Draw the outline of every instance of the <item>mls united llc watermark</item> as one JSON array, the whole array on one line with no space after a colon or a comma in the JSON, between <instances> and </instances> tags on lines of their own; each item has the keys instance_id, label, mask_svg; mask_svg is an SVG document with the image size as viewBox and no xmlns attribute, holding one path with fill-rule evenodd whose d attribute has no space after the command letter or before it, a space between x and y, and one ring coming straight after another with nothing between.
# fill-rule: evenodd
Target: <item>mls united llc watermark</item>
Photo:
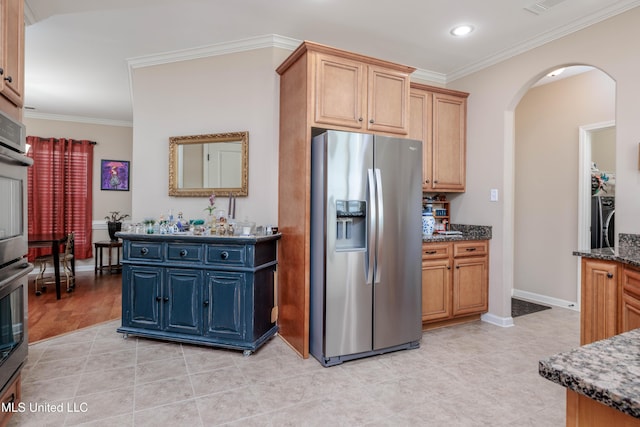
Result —
<instances>
[{"instance_id":1,"label":"mls united llc watermark","mask_svg":"<svg viewBox=\"0 0 640 427\"><path fill-rule=\"evenodd\" d=\"M0 408L0 412L23 413L27 412L34 413L53 413L58 412L81 413L88 412L88 404L85 402L79 402L53 403L44 402L40 403L34 402L2 402Z\"/></svg>"}]
</instances>

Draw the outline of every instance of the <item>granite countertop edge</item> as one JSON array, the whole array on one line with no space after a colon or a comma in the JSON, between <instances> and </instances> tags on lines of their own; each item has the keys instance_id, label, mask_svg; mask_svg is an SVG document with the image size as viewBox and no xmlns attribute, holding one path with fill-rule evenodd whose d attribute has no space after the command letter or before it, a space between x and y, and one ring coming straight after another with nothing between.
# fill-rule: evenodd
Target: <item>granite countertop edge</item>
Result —
<instances>
[{"instance_id":1,"label":"granite countertop edge","mask_svg":"<svg viewBox=\"0 0 640 427\"><path fill-rule=\"evenodd\" d=\"M640 359L637 355L640 351L640 329L637 329L603 340L592 343L567 352L558 354L539 361L539 374L546 379L612 408L636 418L640 418Z\"/></svg>"},{"instance_id":2,"label":"granite countertop edge","mask_svg":"<svg viewBox=\"0 0 640 427\"><path fill-rule=\"evenodd\" d=\"M616 250L609 248L604 249L579 250L573 251L573 255L587 258L596 259L607 261L615 261L635 267L640 267L640 253L623 248Z\"/></svg>"},{"instance_id":3,"label":"granite countertop edge","mask_svg":"<svg viewBox=\"0 0 640 427\"><path fill-rule=\"evenodd\" d=\"M452 231L459 231L463 234L450 235L438 234L436 233L430 236L423 235L422 238L423 243L440 242L459 241L490 240L492 237L492 227L490 226L455 224L451 224L450 229Z\"/></svg>"}]
</instances>

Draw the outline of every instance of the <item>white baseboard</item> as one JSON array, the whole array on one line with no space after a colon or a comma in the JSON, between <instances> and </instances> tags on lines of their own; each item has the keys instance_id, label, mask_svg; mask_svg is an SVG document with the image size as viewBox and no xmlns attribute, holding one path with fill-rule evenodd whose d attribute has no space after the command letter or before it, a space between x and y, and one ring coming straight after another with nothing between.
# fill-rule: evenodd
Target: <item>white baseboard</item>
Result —
<instances>
[{"instance_id":1,"label":"white baseboard","mask_svg":"<svg viewBox=\"0 0 640 427\"><path fill-rule=\"evenodd\" d=\"M513 289L512 294L513 297L519 298L533 302L565 308L570 309L576 311L580 311L579 304L576 302L568 301L543 295L521 290Z\"/></svg>"},{"instance_id":2,"label":"white baseboard","mask_svg":"<svg viewBox=\"0 0 640 427\"><path fill-rule=\"evenodd\" d=\"M481 315L481 320L488 323L498 326L503 327L510 327L514 326L513 318L509 316L510 317L502 317L496 316L490 313L486 313Z\"/></svg>"}]
</instances>

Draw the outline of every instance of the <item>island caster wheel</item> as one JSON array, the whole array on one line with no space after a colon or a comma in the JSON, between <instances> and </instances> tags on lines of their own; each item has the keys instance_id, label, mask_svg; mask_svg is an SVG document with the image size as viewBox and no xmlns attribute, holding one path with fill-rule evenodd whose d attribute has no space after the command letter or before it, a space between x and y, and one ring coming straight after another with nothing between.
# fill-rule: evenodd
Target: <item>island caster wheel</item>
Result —
<instances>
[{"instance_id":1,"label":"island caster wheel","mask_svg":"<svg viewBox=\"0 0 640 427\"><path fill-rule=\"evenodd\" d=\"M128 339L129 335L127 333L123 333L123 339Z\"/></svg>"},{"instance_id":2,"label":"island caster wheel","mask_svg":"<svg viewBox=\"0 0 640 427\"><path fill-rule=\"evenodd\" d=\"M252 350L244 350L243 352L243 356L246 357L248 357L253 353Z\"/></svg>"}]
</instances>

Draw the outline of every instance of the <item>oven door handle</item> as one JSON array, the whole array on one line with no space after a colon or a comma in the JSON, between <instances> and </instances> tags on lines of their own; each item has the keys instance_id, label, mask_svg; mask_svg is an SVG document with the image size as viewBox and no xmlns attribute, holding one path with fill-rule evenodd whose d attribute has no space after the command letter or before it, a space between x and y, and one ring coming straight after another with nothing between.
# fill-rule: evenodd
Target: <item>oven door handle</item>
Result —
<instances>
[{"instance_id":1,"label":"oven door handle","mask_svg":"<svg viewBox=\"0 0 640 427\"><path fill-rule=\"evenodd\" d=\"M13 164L17 164L21 166L33 166L33 159L22 154L9 149L2 146L0 146L0 162L5 163Z\"/></svg>"}]
</instances>

